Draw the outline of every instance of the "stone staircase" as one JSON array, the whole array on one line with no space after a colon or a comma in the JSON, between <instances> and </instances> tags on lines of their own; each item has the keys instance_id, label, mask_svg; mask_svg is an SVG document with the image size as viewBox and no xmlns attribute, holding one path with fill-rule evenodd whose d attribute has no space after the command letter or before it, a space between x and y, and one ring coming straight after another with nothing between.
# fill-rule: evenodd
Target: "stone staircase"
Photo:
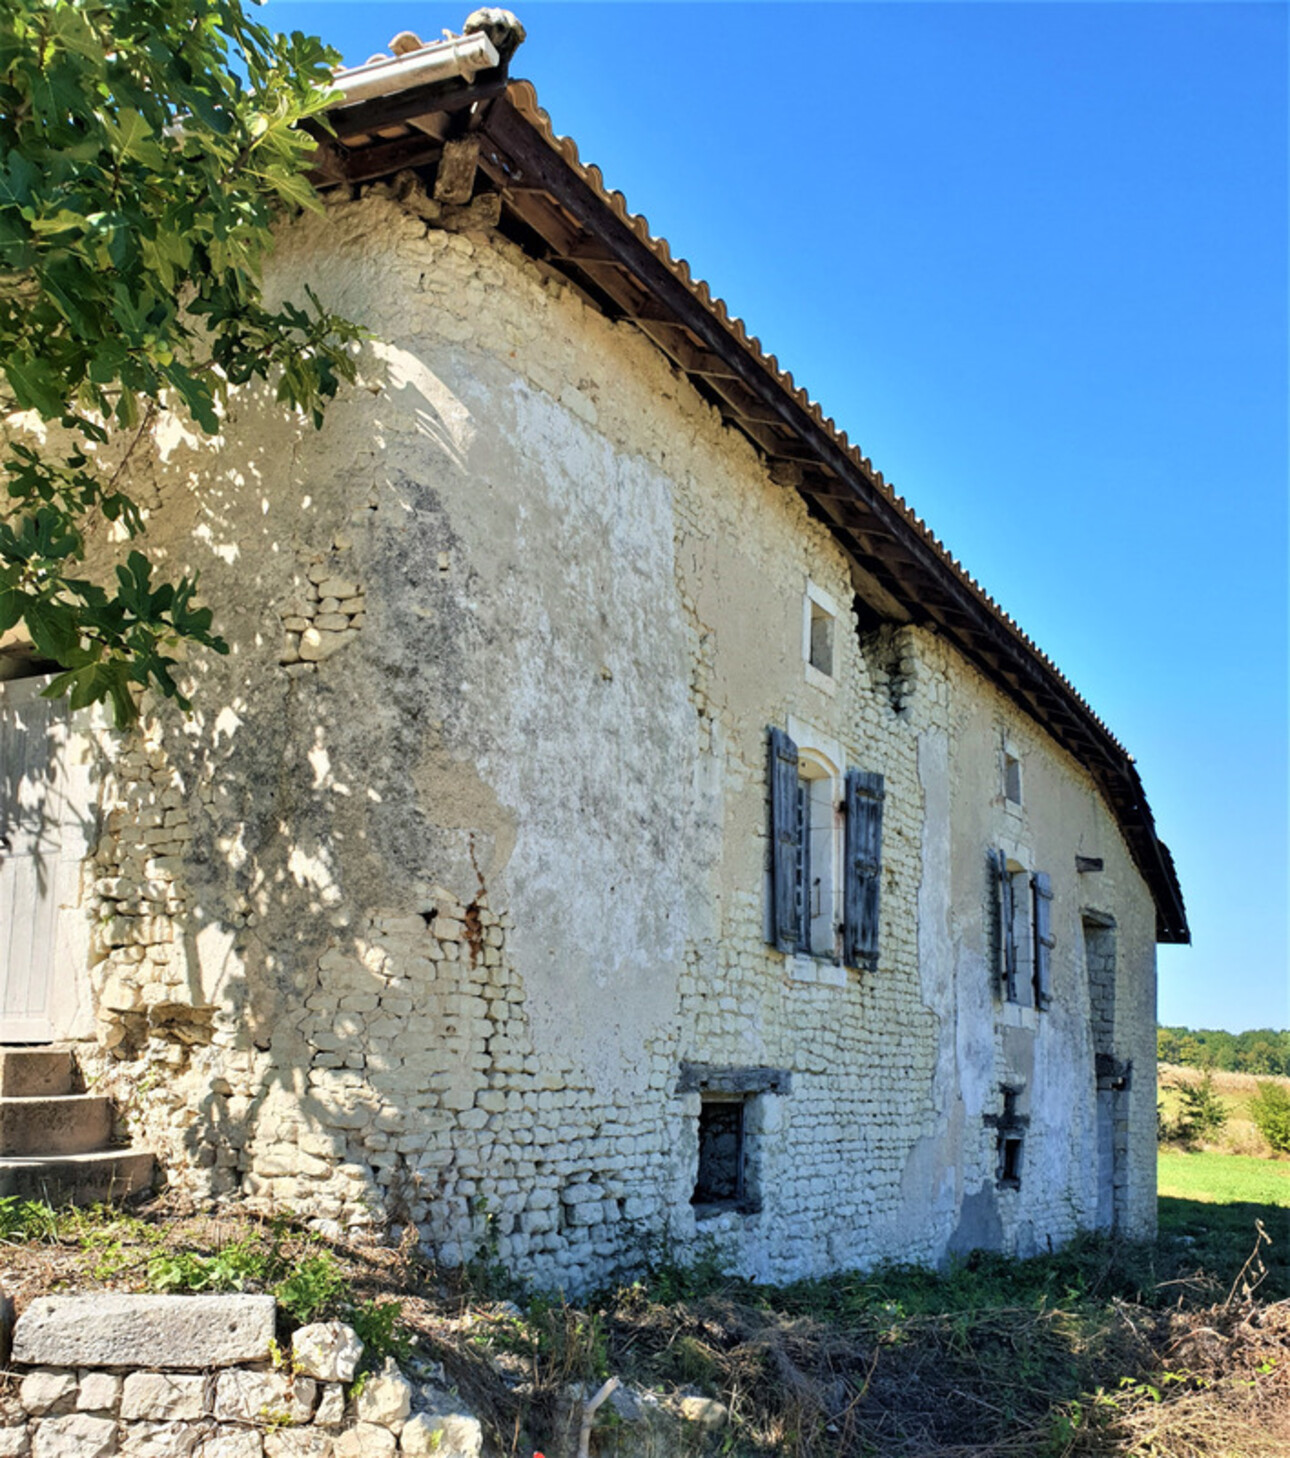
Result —
<instances>
[{"instance_id":1,"label":"stone staircase","mask_svg":"<svg viewBox=\"0 0 1290 1458\"><path fill-rule=\"evenodd\" d=\"M114 1114L109 1097L73 1091L79 1075L71 1049L57 1046L0 1046L0 1197L13 1196L61 1205L114 1201L151 1185L155 1160L150 1152L110 1145Z\"/></svg>"}]
</instances>

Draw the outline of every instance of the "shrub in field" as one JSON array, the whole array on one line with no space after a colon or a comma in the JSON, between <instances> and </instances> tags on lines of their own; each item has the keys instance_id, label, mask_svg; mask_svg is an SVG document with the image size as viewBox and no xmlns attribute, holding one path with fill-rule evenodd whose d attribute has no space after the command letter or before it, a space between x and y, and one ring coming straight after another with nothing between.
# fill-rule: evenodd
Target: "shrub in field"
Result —
<instances>
[{"instance_id":1,"label":"shrub in field","mask_svg":"<svg viewBox=\"0 0 1290 1458\"><path fill-rule=\"evenodd\" d=\"M1290 1092L1284 1085L1260 1081L1257 1092L1250 1102L1250 1114L1261 1133L1273 1150L1282 1153L1290 1153Z\"/></svg>"},{"instance_id":2,"label":"shrub in field","mask_svg":"<svg viewBox=\"0 0 1290 1458\"><path fill-rule=\"evenodd\" d=\"M1223 1128L1228 1118L1228 1112L1214 1086L1211 1074L1207 1071L1199 1083L1178 1087L1180 1106L1176 1129L1177 1136L1185 1143L1191 1144L1211 1139Z\"/></svg>"}]
</instances>

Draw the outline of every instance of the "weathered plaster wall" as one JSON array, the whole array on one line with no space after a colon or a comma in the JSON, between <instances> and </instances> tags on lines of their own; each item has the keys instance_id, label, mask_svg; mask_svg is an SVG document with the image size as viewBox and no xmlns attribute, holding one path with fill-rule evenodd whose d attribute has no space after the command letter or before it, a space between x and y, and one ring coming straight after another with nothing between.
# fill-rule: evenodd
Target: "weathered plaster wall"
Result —
<instances>
[{"instance_id":1,"label":"weathered plaster wall","mask_svg":"<svg viewBox=\"0 0 1290 1458\"><path fill-rule=\"evenodd\" d=\"M482 1242L547 1284L584 1285L638 1259L647 1241L717 1241L749 1271L772 1277L987 1244L1028 1251L1093 1223L1094 1070L1079 909L1093 904L1118 922L1117 1015L1135 1068L1133 1221L1149 1225L1154 968L1149 899L1087 777L936 638L912 628L856 637L846 565L830 537L638 334L605 321L500 241L442 231L373 194L285 237L277 276L293 288L301 278L375 334L363 386L332 407L322 433L284 427L264 401L242 398L215 444L171 432L138 470L155 545L202 577L233 652L193 663L197 717L157 713L146 739L116 753L97 864L99 1071L182 1186L344 1223L412 1219L445 1260L468 1258ZM881 955L874 973L774 953L765 942L768 723L886 777ZM792 1092L758 1096L748 1112L760 1211L695 1218L698 1093L676 1091L685 1062L790 1069ZM986 851L998 844L1054 877L1055 1005L1045 1013L1001 1005L991 959ZM1021 1189L997 1189L995 1115L1007 1080L1022 1080L1030 1121ZM832 685L808 676L801 651L807 580L842 606ZM1000 751L1005 735L1024 757L1024 810L1003 805ZM1094 885L1074 872L1075 851L1107 858Z\"/></svg>"}]
</instances>

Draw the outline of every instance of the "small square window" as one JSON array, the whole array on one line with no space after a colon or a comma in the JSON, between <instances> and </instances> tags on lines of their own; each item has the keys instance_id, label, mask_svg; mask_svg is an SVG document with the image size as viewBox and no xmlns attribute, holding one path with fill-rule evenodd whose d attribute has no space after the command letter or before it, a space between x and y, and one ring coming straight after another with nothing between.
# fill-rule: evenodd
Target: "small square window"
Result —
<instances>
[{"instance_id":1,"label":"small square window","mask_svg":"<svg viewBox=\"0 0 1290 1458\"><path fill-rule=\"evenodd\" d=\"M834 638L834 618L818 603L813 600L810 604L810 644L809 661L812 667L821 673L829 676L833 676Z\"/></svg>"},{"instance_id":2,"label":"small square window","mask_svg":"<svg viewBox=\"0 0 1290 1458\"><path fill-rule=\"evenodd\" d=\"M1000 1181L1006 1187L1020 1187L1023 1140L1020 1136L1005 1137L1003 1141Z\"/></svg>"},{"instance_id":3,"label":"small square window","mask_svg":"<svg viewBox=\"0 0 1290 1458\"><path fill-rule=\"evenodd\" d=\"M836 690L837 654L839 645L837 635L838 609L833 597L808 580L803 602L802 649L808 683L832 695Z\"/></svg>"},{"instance_id":4,"label":"small square window","mask_svg":"<svg viewBox=\"0 0 1290 1458\"><path fill-rule=\"evenodd\" d=\"M743 1202L745 1181L745 1104L742 1099L704 1098L699 1110L698 1171L691 1204L695 1206L738 1208Z\"/></svg>"},{"instance_id":5,"label":"small square window","mask_svg":"<svg viewBox=\"0 0 1290 1458\"><path fill-rule=\"evenodd\" d=\"M1018 805L1022 803L1021 762L1017 755L1005 750L1004 755L1004 791L1006 800L1010 803Z\"/></svg>"}]
</instances>

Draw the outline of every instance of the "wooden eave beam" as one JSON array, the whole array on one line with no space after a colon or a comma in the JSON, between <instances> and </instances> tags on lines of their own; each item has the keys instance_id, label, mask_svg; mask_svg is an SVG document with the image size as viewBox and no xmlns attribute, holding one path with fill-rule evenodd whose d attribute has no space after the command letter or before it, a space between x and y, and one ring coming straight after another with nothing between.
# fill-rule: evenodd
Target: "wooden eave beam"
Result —
<instances>
[{"instance_id":1,"label":"wooden eave beam","mask_svg":"<svg viewBox=\"0 0 1290 1458\"><path fill-rule=\"evenodd\" d=\"M459 78L420 86L333 110L327 114L336 135L343 144L346 138L375 132L385 127L438 113L451 112L496 98L505 93L506 77L493 75L492 79L466 83Z\"/></svg>"}]
</instances>

